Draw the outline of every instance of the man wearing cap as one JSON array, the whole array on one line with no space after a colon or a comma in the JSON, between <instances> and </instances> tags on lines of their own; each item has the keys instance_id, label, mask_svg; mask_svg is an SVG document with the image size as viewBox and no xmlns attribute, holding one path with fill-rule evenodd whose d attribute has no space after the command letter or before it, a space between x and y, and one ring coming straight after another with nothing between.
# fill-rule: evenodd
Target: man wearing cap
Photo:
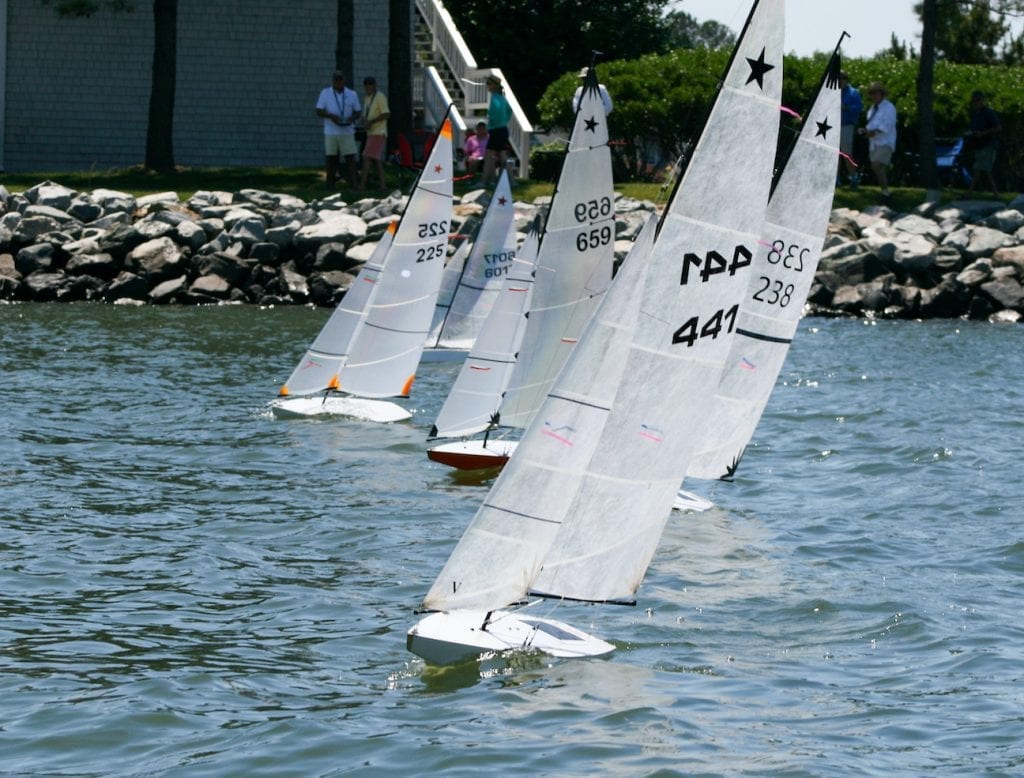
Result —
<instances>
[{"instance_id":1,"label":"man wearing cap","mask_svg":"<svg viewBox=\"0 0 1024 778\"><path fill-rule=\"evenodd\" d=\"M973 194L976 185L980 178L984 175L994 195L999 196L992 172L997 149L997 137L1002 128L998 115L987 103L985 94L980 91L973 91L971 98L970 130L965 133L974 151L974 155L969 192Z\"/></svg>"},{"instance_id":2,"label":"man wearing cap","mask_svg":"<svg viewBox=\"0 0 1024 778\"><path fill-rule=\"evenodd\" d=\"M324 119L325 177L327 188L334 189L337 180L340 157L344 157L347 163L349 183L354 189L356 185L356 173L355 162L356 154L354 122L359 118L361 111L359 100L354 90L346 87L344 73L336 69L332 76L332 85L322 90L316 105L316 115Z\"/></svg>"},{"instance_id":3,"label":"man wearing cap","mask_svg":"<svg viewBox=\"0 0 1024 778\"><path fill-rule=\"evenodd\" d=\"M365 107L363 118L366 134L366 142L364 147L359 189L365 189L372 160L376 167L380 188L384 190L387 186L382 161L384 156L387 134L387 121L391 115L386 96L378 91L375 78L368 75L364 80L365 98Z\"/></svg>"},{"instance_id":4,"label":"man wearing cap","mask_svg":"<svg viewBox=\"0 0 1024 778\"><path fill-rule=\"evenodd\" d=\"M869 86L867 93L873 104L868 110L866 127L859 130L860 134L868 136L869 142L869 157L872 170L880 187L883 199L888 200L891 196L887 179L887 172L894 153L897 137L897 113L895 107L886 97L887 92L880 82L875 81Z\"/></svg>"},{"instance_id":5,"label":"man wearing cap","mask_svg":"<svg viewBox=\"0 0 1024 778\"><path fill-rule=\"evenodd\" d=\"M599 83L598 88L604 108L606 116L611 113L613 109L613 104L609 94L604 84ZM576 88L572 101L572 107L574 115L578 110L583 87L582 84ZM584 67L579 73L578 76L581 81L585 79L589 68Z\"/></svg>"}]
</instances>

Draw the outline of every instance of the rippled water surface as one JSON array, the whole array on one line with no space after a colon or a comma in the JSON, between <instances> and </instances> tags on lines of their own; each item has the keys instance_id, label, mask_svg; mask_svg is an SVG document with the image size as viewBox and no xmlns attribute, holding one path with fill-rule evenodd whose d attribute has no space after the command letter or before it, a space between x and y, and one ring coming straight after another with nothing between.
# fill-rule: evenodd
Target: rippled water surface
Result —
<instances>
[{"instance_id":1,"label":"rippled water surface","mask_svg":"<svg viewBox=\"0 0 1024 778\"><path fill-rule=\"evenodd\" d=\"M456 477L425 459L425 437L458 366L424 364L414 392L412 423L273 420L265 407L328 314L305 309L0 305L3 464L0 470L0 770L3 774L172 776L458 774L1019 774L1024 771L1024 443L1024 328L960 322L805 321L735 483L688 483L717 503L711 512L673 516L633 608L580 608L569 619L618 645L610 658L572 661L534 657L437 671L405 652L404 639L415 609L486 491L487 483Z\"/></svg>"}]
</instances>

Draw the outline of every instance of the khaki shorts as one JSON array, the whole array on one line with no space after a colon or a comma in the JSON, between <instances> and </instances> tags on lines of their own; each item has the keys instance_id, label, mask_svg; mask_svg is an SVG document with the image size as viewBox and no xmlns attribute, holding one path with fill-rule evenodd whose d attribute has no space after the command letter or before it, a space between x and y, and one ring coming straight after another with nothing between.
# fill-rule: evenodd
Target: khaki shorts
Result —
<instances>
[{"instance_id":1,"label":"khaki shorts","mask_svg":"<svg viewBox=\"0 0 1024 778\"><path fill-rule=\"evenodd\" d=\"M885 165L891 164L892 159L894 152L894 148L887 146L877 146L869 150L869 158L872 163L879 163Z\"/></svg>"},{"instance_id":2,"label":"khaki shorts","mask_svg":"<svg viewBox=\"0 0 1024 778\"><path fill-rule=\"evenodd\" d=\"M342 156L340 157L354 156L357 152L355 143L354 134L349 134L345 135L324 135L325 151L325 156Z\"/></svg>"}]
</instances>

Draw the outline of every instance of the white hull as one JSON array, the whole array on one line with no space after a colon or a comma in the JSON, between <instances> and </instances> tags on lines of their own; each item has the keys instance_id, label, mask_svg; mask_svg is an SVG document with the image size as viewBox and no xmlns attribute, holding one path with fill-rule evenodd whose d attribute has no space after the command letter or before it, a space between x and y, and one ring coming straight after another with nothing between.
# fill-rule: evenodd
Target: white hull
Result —
<instances>
[{"instance_id":1,"label":"white hull","mask_svg":"<svg viewBox=\"0 0 1024 778\"><path fill-rule=\"evenodd\" d=\"M712 502L686 490L680 489L676 497L673 507L674 510L696 512L703 512L715 506Z\"/></svg>"},{"instance_id":2,"label":"white hull","mask_svg":"<svg viewBox=\"0 0 1024 778\"><path fill-rule=\"evenodd\" d=\"M488 619L487 612L466 610L429 614L407 632L407 649L432 664L439 665L453 664L474 659L482 654L515 650L541 652L558 658L578 658L604 655L614 650L613 645L562 622L550 619L525 615L518 612L493 611Z\"/></svg>"},{"instance_id":3,"label":"white hull","mask_svg":"<svg viewBox=\"0 0 1024 778\"><path fill-rule=\"evenodd\" d=\"M285 419L307 418L326 416L344 416L369 421L383 423L401 421L411 418L411 413L397 404L387 401L352 397L339 396L335 397L300 397L277 400L271 403L271 409L275 417Z\"/></svg>"},{"instance_id":4,"label":"white hull","mask_svg":"<svg viewBox=\"0 0 1024 778\"><path fill-rule=\"evenodd\" d=\"M444 362L463 361L469 355L469 350L465 349L436 347L424 349L420 362Z\"/></svg>"},{"instance_id":5,"label":"white hull","mask_svg":"<svg viewBox=\"0 0 1024 778\"><path fill-rule=\"evenodd\" d=\"M490 440L485 443L481 440L473 439L445 443L427 450L428 458L441 464L461 470L473 470L504 466L519 443L515 440Z\"/></svg>"}]
</instances>

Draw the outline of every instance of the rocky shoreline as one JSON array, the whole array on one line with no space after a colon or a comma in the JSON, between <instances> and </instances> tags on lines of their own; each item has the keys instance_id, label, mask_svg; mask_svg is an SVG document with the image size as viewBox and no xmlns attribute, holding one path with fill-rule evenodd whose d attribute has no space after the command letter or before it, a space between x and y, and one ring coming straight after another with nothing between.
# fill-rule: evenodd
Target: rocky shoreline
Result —
<instances>
[{"instance_id":1,"label":"rocky shoreline","mask_svg":"<svg viewBox=\"0 0 1024 778\"><path fill-rule=\"evenodd\" d=\"M116 304L311 304L331 307L340 300L388 225L401 214L407 199L397 191L384 198L346 202L339 193L308 203L292 196L255 190L235 192L203 191L182 202L174 192L138 197L104 188L80 193L48 180L16 195L0 186L0 301L101 301ZM923 205L906 215L879 205L861 212L833 210L822 259L808 298L807 315L894 318L957 318L1020 322L1024 311L1024 195L1009 203L975 200ZM616 202L616 255L621 259L654 204L619 196ZM487 194L478 189L456 203L452 231L467 235L482 214ZM522 232L550 201L540 197L535 203L516 202L516 227Z\"/></svg>"}]
</instances>

